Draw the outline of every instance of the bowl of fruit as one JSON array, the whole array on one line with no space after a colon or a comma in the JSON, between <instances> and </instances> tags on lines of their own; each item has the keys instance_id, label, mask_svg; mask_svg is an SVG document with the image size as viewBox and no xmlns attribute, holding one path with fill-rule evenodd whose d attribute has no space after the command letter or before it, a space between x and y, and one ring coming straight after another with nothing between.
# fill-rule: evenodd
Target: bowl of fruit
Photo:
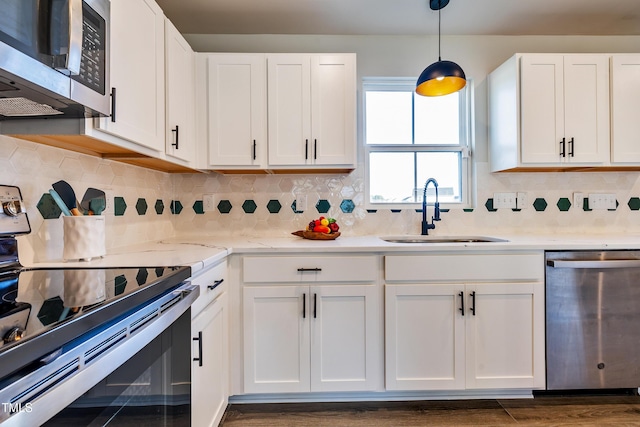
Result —
<instances>
[{"instance_id":1,"label":"bowl of fruit","mask_svg":"<svg viewBox=\"0 0 640 427\"><path fill-rule=\"evenodd\" d=\"M292 234L311 240L333 240L340 236L339 226L334 218L326 218L321 216L317 219L310 221L305 230L294 231Z\"/></svg>"}]
</instances>

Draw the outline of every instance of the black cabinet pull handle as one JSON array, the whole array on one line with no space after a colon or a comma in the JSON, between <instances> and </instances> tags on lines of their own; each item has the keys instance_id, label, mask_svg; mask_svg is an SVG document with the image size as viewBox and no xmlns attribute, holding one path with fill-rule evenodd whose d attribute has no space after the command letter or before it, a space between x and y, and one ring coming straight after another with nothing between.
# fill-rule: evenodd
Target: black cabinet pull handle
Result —
<instances>
[{"instance_id":1,"label":"black cabinet pull handle","mask_svg":"<svg viewBox=\"0 0 640 427\"><path fill-rule=\"evenodd\" d=\"M475 308L476 302L476 293L474 290L471 294L472 301L472 305L470 309L471 312L474 317L476 314L476 306Z\"/></svg>"},{"instance_id":2,"label":"black cabinet pull handle","mask_svg":"<svg viewBox=\"0 0 640 427\"><path fill-rule=\"evenodd\" d=\"M306 293L303 293L303 319L306 318Z\"/></svg>"},{"instance_id":3,"label":"black cabinet pull handle","mask_svg":"<svg viewBox=\"0 0 640 427\"><path fill-rule=\"evenodd\" d=\"M568 155L571 157L574 157L574 138L572 137L569 141L569 151Z\"/></svg>"},{"instance_id":4,"label":"black cabinet pull handle","mask_svg":"<svg viewBox=\"0 0 640 427\"><path fill-rule=\"evenodd\" d=\"M317 139L314 139L314 160L317 160Z\"/></svg>"},{"instance_id":5,"label":"black cabinet pull handle","mask_svg":"<svg viewBox=\"0 0 640 427\"><path fill-rule=\"evenodd\" d=\"M175 149L179 149L179 127L177 124L175 128L170 131L175 132L175 142L171 144Z\"/></svg>"},{"instance_id":6,"label":"black cabinet pull handle","mask_svg":"<svg viewBox=\"0 0 640 427\"><path fill-rule=\"evenodd\" d=\"M309 142L307 138L305 141L305 160L308 160L308 142Z\"/></svg>"},{"instance_id":7,"label":"black cabinet pull handle","mask_svg":"<svg viewBox=\"0 0 640 427\"><path fill-rule=\"evenodd\" d=\"M218 286L224 282L224 279L219 279L221 280L217 280L212 284L207 286L209 290L213 290L217 288Z\"/></svg>"},{"instance_id":8,"label":"black cabinet pull handle","mask_svg":"<svg viewBox=\"0 0 640 427\"><path fill-rule=\"evenodd\" d=\"M254 138L253 143L253 160L256 160L257 156L256 144L256 140Z\"/></svg>"},{"instance_id":9,"label":"black cabinet pull handle","mask_svg":"<svg viewBox=\"0 0 640 427\"><path fill-rule=\"evenodd\" d=\"M300 272L319 272L323 270L320 268L298 268L297 271Z\"/></svg>"},{"instance_id":10,"label":"black cabinet pull handle","mask_svg":"<svg viewBox=\"0 0 640 427\"><path fill-rule=\"evenodd\" d=\"M314 311L313 315L314 319L317 318L317 295L318 294L314 293Z\"/></svg>"},{"instance_id":11,"label":"black cabinet pull handle","mask_svg":"<svg viewBox=\"0 0 640 427\"><path fill-rule=\"evenodd\" d=\"M111 122L116 122L116 88L112 86L111 95Z\"/></svg>"},{"instance_id":12,"label":"black cabinet pull handle","mask_svg":"<svg viewBox=\"0 0 640 427\"><path fill-rule=\"evenodd\" d=\"M566 158L565 143L565 138L562 138L562 141L560 141L560 145L561 149L560 156L564 158L565 156Z\"/></svg>"},{"instance_id":13,"label":"black cabinet pull handle","mask_svg":"<svg viewBox=\"0 0 640 427\"><path fill-rule=\"evenodd\" d=\"M459 309L463 317L465 315L464 300L464 292L461 291L458 295L459 296L460 296L461 307Z\"/></svg>"},{"instance_id":14,"label":"black cabinet pull handle","mask_svg":"<svg viewBox=\"0 0 640 427\"><path fill-rule=\"evenodd\" d=\"M199 357L195 357L194 356L193 361L198 361L200 367L203 366L203 348L202 331L198 331L198 337L193 337L192 340L194 341L198 341L198 351Z\"/></svg>"}]
</instances>

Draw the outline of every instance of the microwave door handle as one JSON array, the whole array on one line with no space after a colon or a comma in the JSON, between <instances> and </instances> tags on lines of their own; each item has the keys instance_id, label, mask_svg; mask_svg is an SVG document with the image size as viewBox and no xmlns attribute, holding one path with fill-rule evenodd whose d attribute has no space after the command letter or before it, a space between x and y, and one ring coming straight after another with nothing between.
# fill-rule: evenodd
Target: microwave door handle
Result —
<instances>
[{"instance_id":1,"label":"microwave door handle","mask_svg":"<svg viewBox=\"0 0 640 427\"><path fill-rule=\"evenodd\" d=\"M68 51L64 65L56 68L57 70L69 75L78 75L80 72L80 68L82 56L83 32L83 9L82 11L83 0L69 0L68 3L69 27L68 40Z\"/></svg>"}]
</instances>

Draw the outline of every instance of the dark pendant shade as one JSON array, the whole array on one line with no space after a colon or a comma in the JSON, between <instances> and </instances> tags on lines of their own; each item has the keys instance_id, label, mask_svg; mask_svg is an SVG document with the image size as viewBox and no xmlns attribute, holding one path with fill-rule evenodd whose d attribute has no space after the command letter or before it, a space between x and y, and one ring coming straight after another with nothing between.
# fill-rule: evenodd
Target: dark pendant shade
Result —
<instances>
[{"instance_id":1,"label":"dark pendant shade","mask_svg":"<svg viewBox=\"0 0 640 427\"><path fill-rule=\"evenodd\" d=\"M416 93L425 96L440 96L453 93L465 87L466 83L466 77L464 72L459 65L451 61L444 60L440 60L426 67L419 77L416 84Z\"/></svg>"}]
</instances>

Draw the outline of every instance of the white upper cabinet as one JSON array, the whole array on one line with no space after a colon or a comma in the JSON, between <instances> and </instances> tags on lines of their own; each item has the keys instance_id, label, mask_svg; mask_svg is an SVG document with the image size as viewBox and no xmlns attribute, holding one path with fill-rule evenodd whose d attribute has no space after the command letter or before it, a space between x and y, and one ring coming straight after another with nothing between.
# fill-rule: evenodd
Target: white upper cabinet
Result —
<instances>
[{"instance_id":1,"label":"white upper cabinet","mask_svg":"<svg viewBox=\"0 0 640 427\"><path fill-rule=\"evenodd\" d=\"M351 168L355 167L356 141L356 110L355 106L356 90L356 61L355 54L267 54L268 78L268 90L269 166L274 168L291 167L318 167Z\"/></svg>"},{"instance_id":2,"label":"white upper cabinet","mask_svg":"<svg viewBox=\"0 0 640 427\"><path fill-rule=\"evenodd\" d=\"M165 149L165 62L164 15L159 6L152 0L111 0L111 25L110 78L112 89L112 116L98 120L98 128L103 131L163 153Z\"/></svg>"},{"instance_id":3,"label":"white upper cabinet","mask_svg":"<svg viewBox=\"0 0 640 427\"><path fill-rule=\"evenodd\" d=\"M640 54L612 54L611 73L612 91L611 96L612 142L612 163L619 164L640 164Z\"/></svg>"},{"instance_id":4,"label":"white upper cabinet","mask_svg":"<svg viewBox=\"0 0 640 427\"><path fill-rule=\"evenodd\" d=\"M264 54L203 54L198 58L200 67L206 69L206 98L207 112L204 126L208 149L207 163L204 168L247 169L262 169L266 167L267 143L266 61Z\"/></svg>"},{"instance_id":5,"label":"white upper cabinet","mask_svg":"<svg viewBox=\"0 0 640 427\"><path fill-rule=\"evenodd\" d=\"M517 54L489 75L489 134L492 171L531 168L589 166L607 166L610 159L609 92L609 54Z\"/></svg>"},{"instance_id":6,"label":"white upper cabinet","mask_svg":"<svg viewBox=\"0 0 640 427\"><path fill-rule=\"evenodd\" d=\"M194 116L195 102L195 56L192 48L169 20L165 20L166 86L166 109L165 150L166 154L188 162L194 161L195 149L195 120Z\"/></svg>"}]
</instances>

